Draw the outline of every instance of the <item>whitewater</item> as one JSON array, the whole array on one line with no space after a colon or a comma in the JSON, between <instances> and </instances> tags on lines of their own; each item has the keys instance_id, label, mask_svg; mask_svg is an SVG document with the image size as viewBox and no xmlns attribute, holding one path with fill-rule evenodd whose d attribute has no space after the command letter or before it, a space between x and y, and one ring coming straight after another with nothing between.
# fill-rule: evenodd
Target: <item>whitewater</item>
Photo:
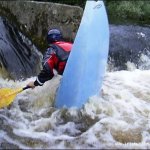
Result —
<instances>
[{"instance_id":1,"label":"whitewater","mask_svg":"<svg viewBox=\"0 0 150 150\"><path fill-rule=\"evenodd\" d=\"M71 108L64 108L58 109L54 107L54 98L62 76L57 75L51 80L45 83L43 87L37 87L34 89L29 89L17 95L12 105L6 108L0 110L0 148L18 148L22 149L29 148L35 149L40 148L46 149L47 148L75 149L84 148L88 149L97 148L101 149L104 148L108 148L112 149L116 148L127 149L125 148L136 149L150 149L150 80L150 70L133 69L132 65L130 64L130 70L114 71L107 71L104 77L103 85L99 95L93 95L81 109ZM0 88L6 87L15 88L23 87L30 81L35 79L35 77L31 77L24 81L16 81L0 78Z\"/></svg>"}]
</instances>

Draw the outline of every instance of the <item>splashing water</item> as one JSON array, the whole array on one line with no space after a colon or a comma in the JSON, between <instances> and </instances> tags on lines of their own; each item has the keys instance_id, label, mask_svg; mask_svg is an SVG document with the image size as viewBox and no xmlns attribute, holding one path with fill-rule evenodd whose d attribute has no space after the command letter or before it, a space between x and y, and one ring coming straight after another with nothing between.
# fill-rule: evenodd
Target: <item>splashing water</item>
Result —
<instances>
[{"instance_id":1,"label":"splashing water","mask_svg":"<svg viewBox=\"0 0 150 150\"><path fill-rule=\"evenodd\" d=\"M30 89L18 94L12 105L8 108L2 109L0 111L0 147L3 148L146 148L150 148L150 84L150 71L148 70L143 71L139 70L132 71L125 71L107 72L105 76L101 93L101 96L92 96L82 109L78 110L74 108L68 109L65 108L57 109L53 107L53 101L55 94L61 78L58 74L55 78L48 82L42 87L36 87L34 90ZM6 87L17 88L23 86L34 78L30 78L25 81L8 81L1 79L0 87Z\"/></svg>"}]
</instances>

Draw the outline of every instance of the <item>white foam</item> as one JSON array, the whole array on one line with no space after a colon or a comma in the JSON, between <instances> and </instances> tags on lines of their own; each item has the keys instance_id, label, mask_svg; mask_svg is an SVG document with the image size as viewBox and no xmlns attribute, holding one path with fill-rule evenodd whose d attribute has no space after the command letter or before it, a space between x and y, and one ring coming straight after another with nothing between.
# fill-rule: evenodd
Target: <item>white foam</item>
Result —
<instances>
[{"instance_id":1,"label":"white foam","mask_svg":"<svg viewBox=\"0 0 150 150\"><path fill-rule=\"evenodd\" d=\"M4 120L7 124L13 128L13 134L21 138L32 138L32 141L40 140L39 144L31 145L23 144L17 139L12 139L12 135L7 133L7 130L4 132L2 127L0 134L0 139L2 139L2 135L9 143L13 143L17 145L21 148L27 147L34 148L38 148L39 146L42 148L110 148L119 148L123 149L130 148L143 148L150 149L150 136L149 132L150 128L150 78L150 70L143 71L135 69L137 70L127 71L107 72L105 76L101 93L101 97L96 95L91 97L89 100L81 110L72 109L57 109L53 107L52 102L49 98L51 95L54 99L55 92L58 86L60 79L59 75L53 80L47 83L42 87L38 87L33 90L30 89L23 92L18 95L10 109L5 109L1 110L0 118ZM1 79L0 86L3 87L22 87L35 78L31 78L26 81L15 82ZM22 111L20 101L24 107L27 111Z\"/></svg>"}]
</instances>

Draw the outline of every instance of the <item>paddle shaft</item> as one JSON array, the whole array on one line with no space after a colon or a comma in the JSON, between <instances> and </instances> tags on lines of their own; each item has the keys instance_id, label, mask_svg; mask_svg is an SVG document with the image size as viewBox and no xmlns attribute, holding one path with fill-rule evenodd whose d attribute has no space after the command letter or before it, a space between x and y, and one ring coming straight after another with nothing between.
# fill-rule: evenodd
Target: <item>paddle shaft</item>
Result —
<instances>
[{"instance_id":1,"label":"paddle shaft","mask_svg":"<svg viewBox=\"0 0 150 150\"><path fill-rule=\"evenodd\" d=\"M22 89L23 90L25 90L31 88L30 86L27 86Z\"/></svg>"}]
</instances>

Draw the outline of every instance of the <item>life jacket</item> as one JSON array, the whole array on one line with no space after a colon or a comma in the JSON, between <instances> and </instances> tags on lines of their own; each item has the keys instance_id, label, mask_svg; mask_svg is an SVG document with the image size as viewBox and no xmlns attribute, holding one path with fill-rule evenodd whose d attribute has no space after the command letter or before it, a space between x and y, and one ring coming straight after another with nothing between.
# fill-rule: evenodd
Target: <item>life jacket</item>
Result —
<instances>
[{"instance_id":1,"label":"life jacket","mask_svg":"<svg viewBox=\"0 0 150 150\"><path fill-rule=\"evenodd\" d=\"M62 75L65 68L66 63L68 59L72 46L72 43L68 42L58 41L60 42L55 42L49 46L55 51L55 55L57 56L56 58L53 54L53 56L48 62L48 63L51 69L52 68L54 67L53 64L57 64L55 67L55 68L58 72L58 74Z\"/></svg>"},{"instance_id":2,"label":"life jacket","mask_svg":"<svg viewBox=\"0 0 150 150\"><path fill-rule=\"evenodd\" d=\"M68 42L58 41L60 42L54 42L53 44L49 45L54 49L56 54L59 59L59 61L67 61L68 58L72 47L72 43Z\"/></svg>"}]
</instances>

